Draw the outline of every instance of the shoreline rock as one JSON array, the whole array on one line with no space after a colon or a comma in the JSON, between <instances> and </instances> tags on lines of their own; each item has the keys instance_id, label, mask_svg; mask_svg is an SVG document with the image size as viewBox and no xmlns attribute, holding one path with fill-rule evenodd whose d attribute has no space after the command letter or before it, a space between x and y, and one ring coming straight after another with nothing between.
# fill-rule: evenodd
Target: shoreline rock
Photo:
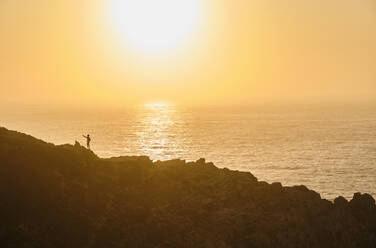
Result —
<instances>
[{"instance_id":1,"label":"shoreline rock","mask_svg":"<svg viewBox=\"0 0 376 248\"><path fill-rule=\"evenodd\" d=\"M129 156L101 159L91 151L78 144L72 145L53 145L21 133L0 128L0 229L0 247L270 247L376 247L376 207L374 198L368 194L355 193L350 202L340 196L332 202L321 198L319 194L303 185L286 187L277 182L271 184L260 181L250 173L217 168L213 163L207 162L202 158L193 163L182 160L158 161L154 162L147 157Z\"/></svg>"}]
</instances>

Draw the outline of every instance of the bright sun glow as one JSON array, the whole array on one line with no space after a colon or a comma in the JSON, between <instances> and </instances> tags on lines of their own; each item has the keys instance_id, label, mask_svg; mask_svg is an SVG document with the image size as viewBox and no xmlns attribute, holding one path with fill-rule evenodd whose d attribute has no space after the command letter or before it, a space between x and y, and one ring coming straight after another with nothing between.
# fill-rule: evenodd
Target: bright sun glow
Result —
<instances>
[{"instance_id":1,"label":"bright sun glow","mask_svg":"<svg viewBox=\"0 0 376 248\"><path fill-rule=\"evenodd\" d=\"M153 103L148 103L144 104L144 107L151 109L160 108L166 108L172 105L172 104L164 102L151 102Z\"/></svg>"},{"instance_id":2,"label":"bright sun glow","mask_svg":"<svg viewBox=\"0 0 376 248\"><path fill-rule=\"evenodd\" d=\"M111 11L110 15L113 20L116 31L120 33L132 46L145 52L152 53L166 52L172 50L191 36L197 25L199 13L199 0L111 0Z\"/></svg>"}]
</instances>

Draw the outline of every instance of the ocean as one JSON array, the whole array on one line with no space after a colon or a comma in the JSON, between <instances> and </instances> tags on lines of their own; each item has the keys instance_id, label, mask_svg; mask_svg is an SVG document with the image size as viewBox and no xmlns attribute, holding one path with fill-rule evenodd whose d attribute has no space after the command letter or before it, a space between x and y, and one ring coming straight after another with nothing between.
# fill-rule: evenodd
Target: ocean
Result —
<instances>
[{"instance_id":1,"label":"ocean","mask_svg":"<svg viewBox=\"0 0 376 248\"><path fill-rule=\"evenodd\" d=\"M83 134L89 134L92 138L91 149L101 157L136 155L146 155L155 160L165 160L179 158L189 161L203 158L214 163L218 167L226 167L230 169L251 172L261 181L272 182L280 182L284 185L304 185L320 193L322 197L331 200L340 195L350 199L354 192L370 193L376 198L376 105L334 105L322 105L318 104L304 105L257 105L245 107L210 107L192 108L163 104L147 104L142 106L113 111L51 111L35 110L8 112L1 113L0 126L26 133L49 142L57 144L74 143L77 139L82 145L86 143Z\"/></svg>"}]
</instances>

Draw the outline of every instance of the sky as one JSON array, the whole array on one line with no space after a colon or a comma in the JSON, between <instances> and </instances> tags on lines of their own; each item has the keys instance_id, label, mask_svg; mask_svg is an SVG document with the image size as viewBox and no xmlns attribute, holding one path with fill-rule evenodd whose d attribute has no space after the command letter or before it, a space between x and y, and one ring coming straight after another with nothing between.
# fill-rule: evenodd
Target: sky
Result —
<instances>
[{"instance_id":1,"label":"sky","mask_svg":"<svg viewBox=\"0 0 376 248\"><path fill-rule=\"evenodd\" d=\"M0 0L0 105L6 108L32 106L98 107L126 106L157 101L191 105L240 104L251 104L255 102L302 101L376 101L376 2L372 0L233 0L207 0L153 1L143 0L139 6L121 5L118 0Z\"/></svg>"}]
</instances>

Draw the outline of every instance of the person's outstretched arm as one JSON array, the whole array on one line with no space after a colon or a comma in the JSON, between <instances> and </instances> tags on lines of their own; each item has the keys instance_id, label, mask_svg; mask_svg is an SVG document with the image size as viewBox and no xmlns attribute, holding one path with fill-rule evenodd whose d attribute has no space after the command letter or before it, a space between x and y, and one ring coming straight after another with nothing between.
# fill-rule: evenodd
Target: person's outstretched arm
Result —
<instances>
[{"instance_id":1,"label":"person's outstretched arm","mask_svg":"<svg viewBox=\"0 0 376 248\"><path fill-rule=\"evenodd\" d=\"M85 138L88 138L84 135L81 135Z\"/></svg>"}]
</instances>

